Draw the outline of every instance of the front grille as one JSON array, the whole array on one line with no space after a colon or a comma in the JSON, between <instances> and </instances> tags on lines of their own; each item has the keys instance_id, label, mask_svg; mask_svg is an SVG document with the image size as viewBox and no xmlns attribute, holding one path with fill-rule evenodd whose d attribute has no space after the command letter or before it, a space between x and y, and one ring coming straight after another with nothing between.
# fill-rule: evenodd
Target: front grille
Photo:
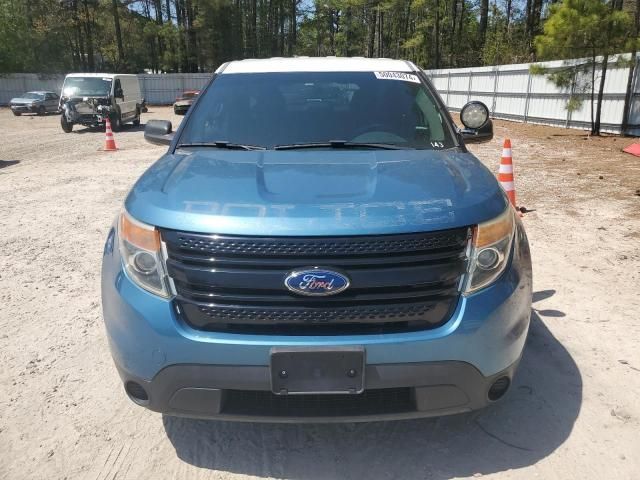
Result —
<instances>
[{"instance_id":1,"label":"front grille","mask_svg":"<svg viewBox=\"0 0 640 480\"><path fill-rule=\"evenodd\" d=\"M390 389L368 390L361 394L353 395L316 394L302 395L276 395L267 391L250 391L226 390L223 399L221 413L231 415L246 415L268 417L329 417L374 415L411 412L416 410L415 399L411 388L388 388Z\"/></svg>"},{"instance_id":2,"label":"front grille","mask_svg":"<svg viewBox=\"0 0 640 480\"><path fill-rule=\"evenodd\" d=\"M466 246L470 235L467 227L451 230L414 234L323 238L311 237L292 237L272 238L211 235L164 230L160 233L167 248L167 270L175 285L177 310L187 323L196 329L247 333L308 334L372 333L407 331L437 327L447 321L458 302L460 280L466 268ZM338 270L350 278L350 287L339 294L325 297L307 297L297 295L286 288L284 280L291 270L314 266Z\"/></svg>"}]
</instances>

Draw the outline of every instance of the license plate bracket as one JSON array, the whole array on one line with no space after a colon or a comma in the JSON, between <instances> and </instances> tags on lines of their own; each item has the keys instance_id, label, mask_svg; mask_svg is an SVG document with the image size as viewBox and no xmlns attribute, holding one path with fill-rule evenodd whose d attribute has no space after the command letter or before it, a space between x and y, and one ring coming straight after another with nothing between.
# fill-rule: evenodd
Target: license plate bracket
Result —
<instances>
[{"instance_id":1,"label":"license plate bracket","mask_svg":"<svg viewBox=\"0 0 640 480\"><path fill-rule=\"evenodd\" d=\"M277 347L272 348L270 354L272 392L277 395L298 394L356 394L364 392L364 379L365 351L363 347L349 347L313 348L305 347L301 348Z\"/></svg>"}]
</instances>

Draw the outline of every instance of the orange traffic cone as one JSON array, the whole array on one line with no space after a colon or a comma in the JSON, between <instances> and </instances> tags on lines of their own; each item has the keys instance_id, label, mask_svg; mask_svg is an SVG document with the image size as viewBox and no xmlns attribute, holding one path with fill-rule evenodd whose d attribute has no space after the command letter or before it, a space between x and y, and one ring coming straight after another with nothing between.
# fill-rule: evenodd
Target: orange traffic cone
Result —
<instances>
[{"instance_id":1,"label":"orange traffic cone","mask_svg":"<svg viewBox=\"0 0 640 480\"><path fill-rule=\"evenodd\" d=\"M510 139L505 139L503 146L502 156L498 176L498 180L506 193L513 207L517 210L516 203L516 195L514 181L511 144Z\"/></svg>"},{"instance_id":2,"label":"orange traffic cone","mask_svg":"<svg viewBox=\"0 0 640 480\"><path fill-rule=\"evenodd\" d=\"M106 133L104 151L116 151L117 149L114 138L109 117L106 117L105 120L105 135Z\"/></svg>"}]
</instances>

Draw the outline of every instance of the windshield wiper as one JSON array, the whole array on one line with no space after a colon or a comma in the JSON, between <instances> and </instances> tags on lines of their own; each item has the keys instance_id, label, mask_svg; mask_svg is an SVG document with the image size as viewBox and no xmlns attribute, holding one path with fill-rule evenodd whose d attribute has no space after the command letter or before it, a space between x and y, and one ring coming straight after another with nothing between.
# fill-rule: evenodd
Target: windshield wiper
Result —
<instances>
[{"instance_id":1,"label":"windshield wiper","mask_svg":"<svg viewBox=\"0 0 640 480\"><path fill-rule=\"evenodd\" d=\"M343 140L333 140L323 143L303 143L283 145L278 145L274 146L274 150L286 150L295 149L316 148L359 149L363 148L380 149L392 150L415 149L412 147L404 146L397 144L370 142L350 142Z\"/></svg>"},{"instance_id":2,"label":"windshield wiper","mask_svg":"<svg viewBox=\"0 0 640 480\"><path fill-rule=\"evenodd\" d=\"M216 141L212 142L200 142L186 143L178 144L176 148L193 147L207 147L224 149L239 150L265 150L266 148L262 146L250 145L239 144L233 143L226 141Z\"/></svg>"}]
</instances>

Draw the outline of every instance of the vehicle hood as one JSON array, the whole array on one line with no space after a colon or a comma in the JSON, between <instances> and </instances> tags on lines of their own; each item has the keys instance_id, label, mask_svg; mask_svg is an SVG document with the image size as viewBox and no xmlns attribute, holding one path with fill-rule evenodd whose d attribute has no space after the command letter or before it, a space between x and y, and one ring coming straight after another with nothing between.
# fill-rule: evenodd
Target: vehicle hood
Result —
<instances>
[{"instance_id":1,"label":"vehicle hood","mask_svg":"<svg viewBox=\"0 0 640 480\"><path fill-rule=\"evenodd\" d=\"M23 98L19 97L17 98L12 98L10 101L10 103L17 103L24 104L28 104L41 101L41 100L27 98Z\"/></svg>"},{"instance_id":2,"label":"vehicle hood","mask_svg":"<svg viewBox=\"0 0 640 480\"><path fill-rule=\"evenodd\" d=\"M196 149L164 156L147 170L131 190L125 203L129 214L142 222L166 228L198 232L245 235L303 236L383 234L429 231L470 225L491 219L503 212L507 205L504 194L492 173L471 154L461 151L393 150L343 151L334 150L284 151L233 151L210 149Z\"/></svg>"}]
</instances>

